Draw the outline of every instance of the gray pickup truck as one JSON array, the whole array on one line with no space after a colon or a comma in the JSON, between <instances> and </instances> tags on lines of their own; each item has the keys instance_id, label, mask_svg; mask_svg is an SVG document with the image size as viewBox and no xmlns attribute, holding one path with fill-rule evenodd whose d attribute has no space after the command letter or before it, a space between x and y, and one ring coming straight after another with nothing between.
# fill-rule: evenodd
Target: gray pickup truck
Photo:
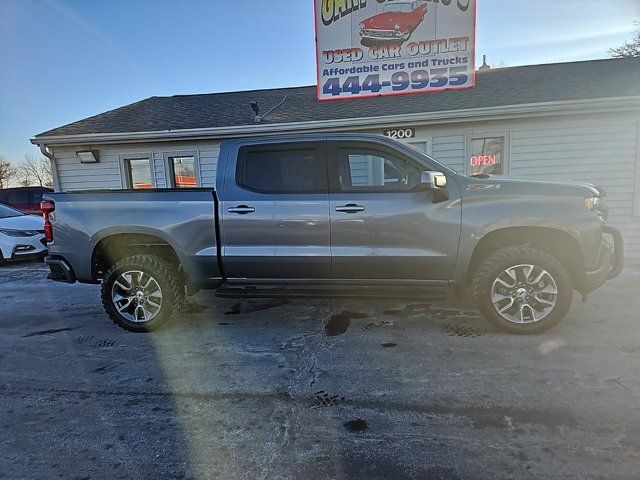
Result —
<instances>
[{"instance_id":1,"label":"gray pickup truck","mask_svg":"<svg viewBox=\"0 0 640 480\"><path fill-rule=\"evenodd\" d=\"M78 192L47 194L43 203L50 256L45 260L51 271L49 278L62 282L101 283L103 307L116 324L135 333L155 329L179 313L187 297L203 289L216 290L219 296L240 297L371 296L378 298L402 295L418 300L431 298L451 287L463 298L473 299L484 316L497 327L516 334L537 334L557 324L569 311L575 289L585 296L622 271L623 247L620 233L606 224L607 211L604 192L590 184L522 180L500 177L473 178L460 175L423 153L385 137L355 134L319 134L227 140L221 144L215 189L199 189Z\"/></svg>"}]
</instances>

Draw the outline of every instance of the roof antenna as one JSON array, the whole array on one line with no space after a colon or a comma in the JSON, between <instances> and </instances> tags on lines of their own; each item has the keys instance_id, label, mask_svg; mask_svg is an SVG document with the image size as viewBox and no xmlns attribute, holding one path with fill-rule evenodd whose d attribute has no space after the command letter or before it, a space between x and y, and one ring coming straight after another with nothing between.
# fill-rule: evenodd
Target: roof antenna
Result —
<instances>
[{"instance_id":1,"label":"roof antenna","mask_svg":"<svg viewBox=\"0 0 640 480\"><path fill-rule=\"evenodd\" d=\"M260 115L260 109L257 101L251 102L251 107L255 114L255 123L259 123L265 118L272 112L282 105L286 100L287 96L285 95L281 102L276 105L268 111L263 115Z\"/></svg>"}]
</instances>

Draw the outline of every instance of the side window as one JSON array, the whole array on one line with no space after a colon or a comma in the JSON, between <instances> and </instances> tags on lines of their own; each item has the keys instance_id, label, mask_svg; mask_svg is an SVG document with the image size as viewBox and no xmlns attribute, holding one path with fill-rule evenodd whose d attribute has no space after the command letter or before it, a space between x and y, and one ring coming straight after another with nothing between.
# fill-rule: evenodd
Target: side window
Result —
<instances>
[{"instance_id":1,"label":"side window","mask_svg":"<svg viewBox=\"0 0 640 480\"><path fill-rule=\"evenodd\" d=\"M172 186L175 188L192 188L197 187L196 169L195 156L176 156L174 157L169 157L169 162Z\"/></svg>"},{"instance_id":2,"label":"side window","mask_svg":"<svg viewBox=\"0 0 640 480\"><path fill-rule=\"evenodd\" d=\"M128 184L128 188L137 189L149 189L153 188L151 176L150 158L143 158L137 159L131 158L126 160L125 161L125 166Z\"/></svg>"},{"instance_id":3,"label":"side window","mask_svg":"<svg viewBox=\"0 0 640 480\"><path fill-rule=\"evenodd\" d=\"M406 160L384 152L362 149L339 149L338 161L339 185L341 191L369 191L398 192L414 190L419 184L422 169Z\"/></svg>"},{"instance_id":4,"label":"side window","mask_svg":"<svg viewBox=\"0 0 640 480\"><path fill-rule=\"evenodd\" d=\"M9 192L6 199L6 203L12 205L29 204L29 192L25 191L18 190L16 191Z\"/></svg>"},{"instance_id":5,"label":"side window","mask_svg":"<svg viewBox=\"0 0 640 480\"><path fill-rule=\"evenodd\" d=\"M291 193L314 192L327 192L328 184L326 160L320 153L315 143L307 145L273 145L262 147L244 147L240 153L236 178L238 185L250 190L266 193Z\"/></svg>"}]
</instances>

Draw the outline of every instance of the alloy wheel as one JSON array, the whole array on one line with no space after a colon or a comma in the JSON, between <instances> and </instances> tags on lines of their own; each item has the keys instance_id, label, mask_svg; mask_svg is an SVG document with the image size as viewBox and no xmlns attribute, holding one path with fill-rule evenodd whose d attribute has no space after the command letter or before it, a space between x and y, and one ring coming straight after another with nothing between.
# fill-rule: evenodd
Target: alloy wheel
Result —
<instances>
[{"instance_id":1,"label":"alloy wheel","mask_svg":"<svg viewBox=\"0 0 640 480\"><path fill-rule=\"evenodd\" d=\"M500 273L493 283L491 294L493 306L502 318L514 324L532 324L542 321L551 314L555 307L558 297L558 289L555 279L546 269L535 265L525 264L512 266Z\"/></svg>"},{"instance_id":2,"label":"alloy wheel","mask_svg":"<svg viewBox=\"0 0 640 480\"><path fill-rule=\"evenodd\" d=\"M158 282L150 275L144 272L135 270L122 273L114 283L112 289L112 302L119 314L127 320L136 323L145 323L150 321L157 317L162 308L163 295L162 290Z\"/></svg>"}]
</instances>

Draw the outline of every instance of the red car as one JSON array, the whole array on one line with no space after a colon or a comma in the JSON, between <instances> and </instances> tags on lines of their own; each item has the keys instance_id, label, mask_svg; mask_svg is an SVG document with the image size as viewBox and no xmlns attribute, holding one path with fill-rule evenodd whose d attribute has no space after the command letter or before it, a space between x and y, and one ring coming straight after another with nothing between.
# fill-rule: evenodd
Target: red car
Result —
<instances>
[{"instance_id":1,"label":"red car","mask_svg":"<svg viewBox=\"0 0 640 480\"><path fill-rule=\"evenodd\" d=\"M40 204L43 194L54 191L45 187L24 187L22 188L12 188L0 190L0 204L4 204L12 207L26 214L37 215L39 216L43 214L40 209Z\"/></svg>"},{"instance_id":2,"label":"red car","mask_svg":"<svg viewBox=\"0 0 640 480\"><path fill-rule=\"evenodd\" d=\"M399 41L403 42L409 39L414 30L422 23L427 12L427 4L422 1L406 1L385 4L381 13L366 19L360 23L361 30L360 33L363 39L370 42L391 41Z\"/></svg>"}]
</instances>

